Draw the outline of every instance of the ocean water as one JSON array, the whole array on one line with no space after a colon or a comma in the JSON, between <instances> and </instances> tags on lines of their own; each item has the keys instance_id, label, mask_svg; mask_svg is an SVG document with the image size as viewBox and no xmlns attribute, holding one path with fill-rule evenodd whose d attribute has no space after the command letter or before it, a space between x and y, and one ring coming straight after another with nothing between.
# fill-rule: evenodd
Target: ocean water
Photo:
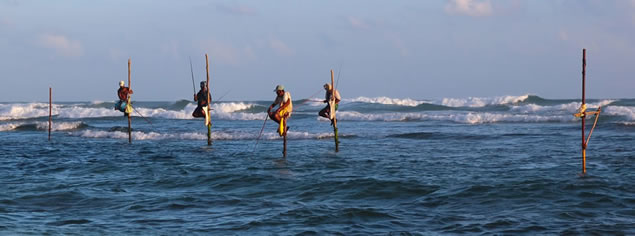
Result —
<instances>
[{"instance_id":1,"label":"ocean water","mask_svg":"<svg viewBox=\"0 0 635 236\"><path fill-rule=\"evenodd\" d=\"M207 147L204 121L189 116L196 105L190 101L154 102L134 102L132 144L128 144L127 121L121 113L112 109L113 102L75 102L54 104L51 142L47 140L48 103L0 103L0 210L0 235L59 234L81 235L214 234L256 235L260 234L355 235L505 234L634 235L635 228L635 99L588 99L590 109L602 105L602 114L587 149L587 175L581 175L580 122L572 115L580 105L579 99L552 100L531 95L484 98L452 98L427 100L361 97L344 99L339 112L340 151L335 153L332 129L328 121L315 115L324 104L310 100L294 101L295 110L289 124L287 158L282 157L282 139L275 133L276 125L268 120L260 141L256 144L270 101L227 101L213 104L213 144ZM594 119L589 116L587 133Z\"/></svg>"}]
</instances>

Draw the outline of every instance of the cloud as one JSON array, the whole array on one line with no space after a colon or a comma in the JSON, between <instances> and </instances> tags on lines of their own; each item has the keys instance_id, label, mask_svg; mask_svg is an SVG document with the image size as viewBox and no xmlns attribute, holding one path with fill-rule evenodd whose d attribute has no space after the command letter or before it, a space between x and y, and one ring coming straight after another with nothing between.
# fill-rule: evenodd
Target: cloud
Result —
<instances>
[{"instance_id":1,"label":"cloud","mask_svg":"<svg viewBox=\"0 0 635 236\"><path fill-rule=\"evenodd\" d=\"M219 41L217 40L211 39L202 42L201 46L202 50L208 53L211 61L215 61L222 64L231 65L237 65L245 61L255 58L255 55L251 47L247 46L241 49L237 48L230 44Z\"/></svg>"},{"instance_id":2,"label":"cloud","mask_svg":"<svg viewBox=\"0 0 635 236\"><path fill-rule=\"evenodd\" d=\"M216 9L220 12L233 15L255 15L257 11L253 8L247 6L241 5L237 5L231 6L223 4L216 4Z\"/></svg>"},{"instance_id":3,"label":"cloud","mask_svg":"<svg viewBox=\"0 0 635 236\"><path fill-rule=\"evenodd\" d=\"M112 48L108 50L108 51L110 58L114 61L121 61L128 58L127 56L128 54L122 50L117 48Z\"/></svg>"},{"instance_id":4,"label":"cloud","mask_svg":"<svg viewBox=\"0 0 635 236\"><path fill-rule=\"evenodd\" d=\"M488 16L492 14L492 8L490 0L482 0L484 1L476 0L450 0L446 6L445 9L447 13L452 14L464 15L473 16Z\"/></svg>"},{"instance_id":5,"label":"cloud","mask_svg":"<svg viewBox=\"0 0 635 236\"><path fill-rule=\"evenodd\" d=\"M384 35L385 40L390 43L394 49L396 49L402 57L405 57L410 55L410 50L405 43L399 33L391 32L385 32Z\"/></svg>"},{"instance_id":6,"label":"cloud","mask_svg":"<svg viewBox=\"0 0 635 236\"><path fill-rule=\"evenodd\" d=\"M385 36L392 44L395 49L397 49L402 57L405 57L410 55L410 50L408 49L403 41L399 35L395 34L388 33Z\"/></svg>"},{"instance_id":7,"label":"cloud","mask_svg":"<svg viewBox=\"0 0 635 236\"><path fill-rule=\"evenodd\" d=\"M560 39L562 41L567 41L569 38L569 36L567 32L565 31L560 31L558 34L558 39Z\"/></svg>"},{"instance_id":8,"label":"cloud","mask_svg":"<svg viewBox=\"0 0 635 236\"><path fill-rule=\"evenodd\" d=\"M171 41L165 42L162 44L160 46L161 51L164 55L175 58L180 56L180 47L179 43L173 40Z\"/></svg>"},{"instance_id":9,"label":"cloud","mask_svg":"<svg viewBox=\"0 0 635 236\"><path fill-rule=\"evenodd\" d=\"M360 29L365 30L370 29L370 25L361 19L353 16L349 16L348 19L349 22L351 26L355 29Z\"/></svg>"},{"instance_id":10,"label":"cloud","mask_svg":"<svg viewBox=\"0 0 635 236\"><path fill-rule=\"evenodd\" d=\"M77 57L83 55L83 50L82 46L80 42L76 40L72 40L63 35L49 34L44 34L39 37L38 43L42 46L46 48L53 49L60 55L71 57Z\"/></svg>"},{"instance_id":11,"label":"cloud","mask_svg":"<svg viewBox=\"0 0 635 236\"><path fill-rule=\"evenodd\" d=\"M5 26L10 27L14 25L13 21L9 18L5 16L0 16L0 27L1 27Z\"/></svg>"},{"instance_id":12,"label":"cloud","mask_svg":"<svg viewBox=\"0 0 635 236\"><path fill-rule=\"evenodd\" d=\"M0 5L4 5L12 7L16 7L20 6L20 2L17 0L2 0L4 1L0 1Z\"/></svg>"},{"instance_id":13,"label":"cloud","mask_svg":"<svg viewBox=\"0 0 635 236\"><path fill-rule=\"evenodd\" d=\"M295 50L292 49L283 42L281 40L275 39L270 39L269 42L269 47L274 50L274 51L280 55L287 56L292 56L295 54Z\"/></svg>"}]
</instances>

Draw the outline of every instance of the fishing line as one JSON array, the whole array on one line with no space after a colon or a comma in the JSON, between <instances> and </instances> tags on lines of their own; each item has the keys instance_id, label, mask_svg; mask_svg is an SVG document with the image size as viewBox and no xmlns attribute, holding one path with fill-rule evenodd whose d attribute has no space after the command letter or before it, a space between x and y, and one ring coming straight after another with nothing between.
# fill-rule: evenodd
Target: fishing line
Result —
<instances>
[{"instance_id":1,"label":"fishing line","mask_svg":"<svg viewBox=\"0 0 635 236\"><path fill-rule=\"evenodd\" d=\"M220 102L222 99L223 98L230 92L231 92L231 89L229 90L222 95L218 100L218 101L215 102Z\"/></svg>"},{"instance_id":2,"label":"fishing line","mask_svg":"<svg viewBox=\"0 0 635 236\"><path fill-rule=\"evenodd\" d=\"M260 139L265 127L266 122L269 116L269 114L267 114L262 127L258 137L254 146L254 148L252 152L255 152L257 146L259 142L259 138Z\"/></svg>"},{"instance_id":3,"label":"fishing line","mask_svg":"<svg viewBox=\"0 0 635 236\"><path fill-rule=\"evenodd\" d=\"M137 115L138 114L147 122L153 127L151 128L154 128L153 124L151 123L153 122L151 122L138 111L136 110L138 109L134 108L131 104L131 106L136 113L137 111Z\"/></svg>"},{"instance_id":4,"label":"fishing line","mask_svg":"<svg viewBox=\"0 0 635 236\"><path fill-rule=\"evenodd\" d=\"M310 101L314 101L315 100L310 100L316 95L320 92L321 92L322 89L320 89L312 95L303 102L298 105L302 105Z\"/></svg>"}]
</instances>

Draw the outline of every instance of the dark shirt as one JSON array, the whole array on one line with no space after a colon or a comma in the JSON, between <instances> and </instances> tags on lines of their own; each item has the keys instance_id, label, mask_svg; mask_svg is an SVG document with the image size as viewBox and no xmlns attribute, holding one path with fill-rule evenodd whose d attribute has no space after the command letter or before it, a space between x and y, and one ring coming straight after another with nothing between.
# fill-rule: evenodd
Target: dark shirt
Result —
<instances>
[{"instance_id":1,"label":"dark shirt","mask_svg":"<svg viewBox=\"0 0 635 236\"><path fill-rule=\"evenodd\" d=\"M128 98L129 92L129 88L127 87L120 87L117 92L118 96L120 100L127 100Z\"/></svg>"},{"instance_id":2,"label":"dark shirt","mask_svg":"<svg viewBox=\"0 0 635 236\"><path fill-rule=\"evenodd\" d=\"M197 93L197 97L198 105L199 107L206 106L207 106L208 102L207 103L208 94L206 90L202 90L202 89Z\"/></svg>"}]
</instances>

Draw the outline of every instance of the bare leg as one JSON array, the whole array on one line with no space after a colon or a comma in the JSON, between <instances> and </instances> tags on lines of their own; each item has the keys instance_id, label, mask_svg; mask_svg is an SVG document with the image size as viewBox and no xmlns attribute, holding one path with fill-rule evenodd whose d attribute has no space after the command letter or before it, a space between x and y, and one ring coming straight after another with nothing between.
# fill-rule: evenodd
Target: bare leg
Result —
<instances>
[{"instance_id":1,"label":"bare leg","mask_svg":"<svg viewBox=\"0 0 635 236\"><path fill-rule=\"evenodd\" d=\"M280 119L275 111L274 113L270 113L269 115L270 119L274 121L279 124L280 123Z\"/></svg>"},{"instance_id":2,"label":"bare leg","mask_svg":"<svg viewBox=\"0 0 635 236\"><path fill-rule=\"evenodd\" d=\"M330 109L329 105L326 106L326 107L319 111L319 116L320 116L324 117L328 119L329 117L327 113L328 113Z\"/></svg>"},{"instance_id":3,"label":"bare leg","mask_svg":"<svg viewBox=\"0 0 635 236\"><path fill-rule=\"evenodd\" d=\"M201 117L205 117L205 113L204 115L202 107L197 107L192 114L193 117L197 117L197 118Z\"/></svg>"}]
</instances>

